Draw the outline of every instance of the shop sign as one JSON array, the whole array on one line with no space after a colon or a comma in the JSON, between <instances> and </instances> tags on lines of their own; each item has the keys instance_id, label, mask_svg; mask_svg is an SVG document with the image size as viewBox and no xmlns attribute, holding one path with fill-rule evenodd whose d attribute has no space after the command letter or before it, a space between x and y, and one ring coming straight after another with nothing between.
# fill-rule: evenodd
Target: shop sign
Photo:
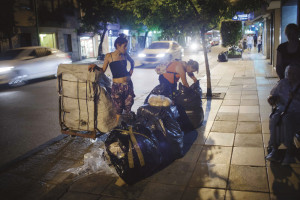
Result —
<instances>
[{"instance_id":1,"label":"shop sign","mask_svg":"<svg viewBox=\"0 0 300 200\"><path fill-rule=\"evenodd\" d=\"M246 21L254 19L254 12L247 14L246 14L243 12L237 12L236 14L232 19L232 20L241 21Z\"/></svg>"},{"instance_id":2,"label":"shop sign","mask_svg":"<svg viewBox=\"0 0 300 200\"><path fill-rule=\"evenodd\" d=\"M115 37L119 36L119 31L117 30L109 30L109 36L117 36Z\"/></svg>"}]
</instances>

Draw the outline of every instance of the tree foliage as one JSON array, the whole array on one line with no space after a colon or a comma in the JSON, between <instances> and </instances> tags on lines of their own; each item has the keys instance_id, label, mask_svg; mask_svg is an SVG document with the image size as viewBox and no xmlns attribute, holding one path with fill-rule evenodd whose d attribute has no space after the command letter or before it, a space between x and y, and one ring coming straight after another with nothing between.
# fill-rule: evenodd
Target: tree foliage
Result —
<instances>
[{"instance_id":1,"label":"tree foliage","mask_svg":"<svg viewBox=\"0 0 300 200\"><path fill-rule=\"evenodd\" d=\"M140 29L141 25L137 23L137 20L133 18L133 15L126 10L121 10L115 6L113 0L78 0L81 9L83 14L81 18L81 26L78 32L91 32L96 33L101 35L101 38L99 46L98 56L103 57L102 49L103 39L104 41L104 36L107 30L107 25L110 23L119 23L121 26L121 28L135 29L136 30Z\"/></svg>"},{"instance_id":2,"label":"tree foliage","mask_svg":"<svg viewBox=\"0 0 300 200\"><path fill-rule=\"evenodd\" d=\"M147 0L149 1L141 0L113 0L116 7L121 9L130 11L137 17L139 21L145 24L146 26L151 27L155 25L162 29L165 34L175 36L181 33L188 34L192 32L201 33L202 42L205 47L206 43L204 34L208 31L218 27L219 23L226 18L230 18L234 15L236 11L243 11L259 9L262 4L266 2L265 0L255 0L251 1L245 0ZM210 72L206 49L204 47L204 53L207 77L207 96L212 96L211 89Z\"/></svg>"},{"instance_id":3,"label":"tree foliage","mask_svg":"<svg viewBox=\"0 0 300 200\"><path fill-rule=\"evenodd\" d=\"M222 21L221 26L221 30L220 30L222 38L222 46L224 46L224 47L237 45L238 41L242 38L242 25L241 21L233 21L229 20L231 21Z\"/></svg>"},{"instance_id":4,"label":"tree foliage","mask_svg":"<svg viewBox=\"0 0 300 200\"><path fill-rule=\"evenodd\" d=\"M117 22L116 12L117 12L115 8L113 7L112 2L111 0L78 0L82 12L81 23L81 31L84 32L91 32L98 33L99 31L104 29L108 22Z\"/></svg>"}]
</instances>

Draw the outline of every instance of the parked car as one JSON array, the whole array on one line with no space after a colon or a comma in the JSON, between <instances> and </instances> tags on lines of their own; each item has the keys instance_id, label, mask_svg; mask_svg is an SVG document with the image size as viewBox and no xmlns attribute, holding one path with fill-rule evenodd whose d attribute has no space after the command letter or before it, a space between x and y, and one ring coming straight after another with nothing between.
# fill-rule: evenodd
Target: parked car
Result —
<instances>
[{"instance_id":1,"label":"parked car","mask_svg":"<svg viewBox=\"0 0 300 200\"><path fill-rule=\"evenodd\" d=\"M69 55L57 49L38 46L31 47L24 47L6 51L3 55L0 56L0 84L8 84L11 86L19 86L25 84L26 81L32 79L49 76L56 76L57 72L58 65L62 63L71 63L72 61Z\"/></svg>"},{"instance_id":2,"label":"parked car","mask_svg":"<svg viewBox=\"0 0 300 200\"><path fill-rule=\"evenodd\" d=\"M158 64L164 62L170 61L176 59L177 59L181 60L182 58L183 49L177 42L173 41L156 41L158 42L153 42L149 47L149 48L144 49L141 53L137 54L142 64Z\"/></svg>"}]
</instances>

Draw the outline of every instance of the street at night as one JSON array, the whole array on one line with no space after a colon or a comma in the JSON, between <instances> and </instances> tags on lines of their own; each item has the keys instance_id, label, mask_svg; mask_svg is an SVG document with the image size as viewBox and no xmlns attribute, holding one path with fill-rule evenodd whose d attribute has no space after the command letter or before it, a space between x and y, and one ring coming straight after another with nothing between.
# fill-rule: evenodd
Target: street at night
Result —
<instances>
[{"instance_id":1,"label":"street at night","mask_svg":"<svg viewBox=\"0 0 300 200\"><path fill-rule=\"evenodd\" d=\"M126 0L1 0L0 7L0 198L6 200L300 200L300 17L300 0Z\"/></svg>"},{"instance_id":2,"label":"street at night","mask_svg":"<svg viewBox=\"0 0 300 200\"><path fill-rule=\"evenodd\" d=\"M59 113L58 109L58 105L57 79L51 78L46 78L44 79L37 79L29 82L29 84L21 87L14 88L10 88L6 86L2 86L0 92L0 106L1 112L0 116L1 122L0 139L1 165L5 164L49 141L61 135L58 117ZM158 76L155 71L153 66L145 65L141 66L138 60L136 60L137 66L134 71L132 79L134 84L135 92L137 101L134 105L133 110L135 110L142 105L143 102L146 97L155 86L159 84L158 80ZM203 60L204 60L202 51L197 53L187 54L183 57L183 60L195 59L202 63L200 69L199 75L205 73ZM213 52L209 54L209 58L213 58L212 63L216 62L217 53L220 51L220 47L214 47ZM111 77L110 70L106 74Z\"/></svg>"}]
</instances>

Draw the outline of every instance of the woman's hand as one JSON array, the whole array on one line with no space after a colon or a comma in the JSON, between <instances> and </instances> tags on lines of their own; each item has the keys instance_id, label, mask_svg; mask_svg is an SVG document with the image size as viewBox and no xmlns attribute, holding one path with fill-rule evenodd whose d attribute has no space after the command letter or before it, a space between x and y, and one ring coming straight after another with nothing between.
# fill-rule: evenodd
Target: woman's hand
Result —
<instances>
[{"instance_id":1,"label":"woman's hand","mask_svg":"<svg viewBox=\"0 0 300 200\"><path fill-rule=\"evenodd\" d=\"M269 104L272 106L276 105L276 103L278 99L278 97L277 96L273 96L272 95L268 96L268 100L267 98Z\"/></svg>"},{"instance_id":2,"label":"woman's hand","mask_svg":"<svg viewBox=\"0 0 300 200\"><path fill-rule=\"evenodd\" d=\"M131 77L133 73L133 69L132 69L129 71L130 75Z\"/></svg>"},{"instance_id":3,"label":"woman's hand","mask_svg":"<svg viewBox=\"0 0 300 200\"><path fill-rule=\"evenodd\" d=\"M91 64L88 66L88 70L91 72L92 70L94 72L96 70L100 71L102 69L100 67L95 64Z\"/></svg>"}]
</instances>

